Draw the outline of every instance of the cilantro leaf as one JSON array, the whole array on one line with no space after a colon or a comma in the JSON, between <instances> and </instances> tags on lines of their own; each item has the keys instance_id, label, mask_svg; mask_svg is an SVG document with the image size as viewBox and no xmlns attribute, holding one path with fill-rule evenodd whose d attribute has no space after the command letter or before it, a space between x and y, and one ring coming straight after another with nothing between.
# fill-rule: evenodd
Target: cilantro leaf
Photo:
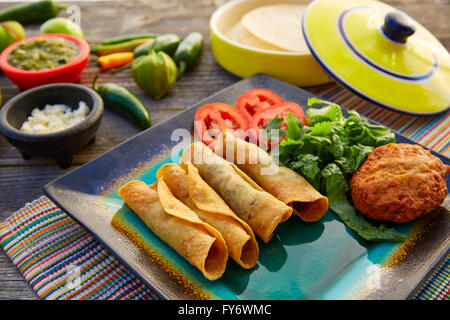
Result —
<instances>
[{"instance_id":1,"label":"cilantro leaf","mask_svg":"<svg viewBox=\"0 0 450 320\"><path fill-rule=\"evenodd\" d=\"M321 179L320 173L321 171L319 167L319 158L311 154L300 154L296 161L292 161L289 165L290 168L297 172L301 172L302 176L309 181L314 188L319 189L320 187L320 177Z\"/></svg>"},{"instance_id":2,"label":"cilantro leaf","mask_svg":"<svg viewBox=\"0 0 450 320\"><path fill-rule=\"evenodd\" d=\"M312 126L311 131L311 135L316 136L325 136L330 134L332 129L333 123L329 121L324 121L322 122L318 122Z\"/></svg>"},{"instance_id":3,"label":"cilantro leaf","mask_svg":"<svg viewBox=\"0 0 450 320\"><path fill-rule=\"evenodd\" d=\"M275 115L275 117L269 121L268 122L267 121L263 127L261 124L260 128L263 129L272 130L277 129L281 126L283 122L283 118L278 116L279 115Z\"/></svg>"},{"instance_id":4,"label":"cilantro leaf","mask_svg":"<svg viewBox=\"0 0 450 320\"><path fill-rule=\"evenodd\" d=\"M294 140L298 140L302 139L303 135L304 135L303 124L292 112L289 112L285 120L287 127L286 133L287 137L287 139Z\"/></svg>"}]
</instances>

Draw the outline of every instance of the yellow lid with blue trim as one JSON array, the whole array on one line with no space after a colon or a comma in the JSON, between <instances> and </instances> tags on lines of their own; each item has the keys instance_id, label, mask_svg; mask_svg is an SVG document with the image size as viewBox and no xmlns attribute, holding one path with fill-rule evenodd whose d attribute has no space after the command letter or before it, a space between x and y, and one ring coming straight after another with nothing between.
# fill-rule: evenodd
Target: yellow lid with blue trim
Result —
<instances>
[{"instance_id":1,"label":"yellow lid with blue trim","mask_svg":"<svg viewBox=\"0 0 450 320\"><path fill-rule=\"evenodd\" d=\"M444 112L450 108L450 54L440 42L426 29L406 14L378 1L370 0L315 0L307 8L304 15L302 26L305 39L314 57L333 78L351 91L374 103L392 110L415 115L430 115Z\"/></svg>"}]
</instances>

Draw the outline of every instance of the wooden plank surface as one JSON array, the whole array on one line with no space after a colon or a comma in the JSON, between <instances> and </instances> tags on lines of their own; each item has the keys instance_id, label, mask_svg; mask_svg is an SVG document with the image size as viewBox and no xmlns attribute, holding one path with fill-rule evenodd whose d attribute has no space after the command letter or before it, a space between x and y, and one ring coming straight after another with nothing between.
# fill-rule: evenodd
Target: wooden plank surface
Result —
<instances>
[{"instance_id":1,"label":"wooden plank surface","mask_svg":"<svg viewBox=\"0 0 450 320\"><path fill-rule=\"evenodd\" d=\"M210 49L209 34L209 20L212 12L226 0L142 0L140 1L91 1L69 2L78 5L81 10L81 25L87 40L93 45L105 37L138 32L175 33L183 37L192 31L201 32L205 38L205 49L200 63L193 72L188 73L178 82L164 99L156 101L150 99L136 87L129 70L117 74L101 73L99 83L110 81L123 85L137 93L150 110L153 124L159 123L206 97L236 82L239 78L223 70L215 61ZM29 202L42 195L43 185L104 153L123 141L137 134L139 130L114 111L106 109L94 143L74 156L74 166L65 170L60 169L52 159L39 159L23 160L19 152L15 149L0 134L0 222ZM405 11L427 28L449 49L450 43L450 0L386 0L385 2ZM0 250L0 299L39 299L31 289L2 250ZM3 76L0 76L0 85L4 102L19 92L16 86ZM89 86L93 78L99 71L92 56L82 77L81 84ZM39 25L26 26L27 35L36 35ZM12 4L0 2L0 9ZM60 16L69 16L68 12L62 12Z\"/></svg>"}]
</instances>

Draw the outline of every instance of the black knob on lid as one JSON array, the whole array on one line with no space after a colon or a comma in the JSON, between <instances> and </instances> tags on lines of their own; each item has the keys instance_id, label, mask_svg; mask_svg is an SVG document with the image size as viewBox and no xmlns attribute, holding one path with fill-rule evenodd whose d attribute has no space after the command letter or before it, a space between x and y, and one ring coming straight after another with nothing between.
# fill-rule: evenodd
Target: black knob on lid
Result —
<instances>
[{"instance_id":1,"label":"black knob on lid","mask_svg":"<svg viewBox=\"0 0 450 320\"><path fill-rule=\"evenodd\" d=\"M387 37L393 41L401 43L406 43L407 38L413 34L414 34L415 30L414 20L406 14L400 11L395 11L389 13L385 16L384 23L382 30Z\"/></svg>"}]
</instances>

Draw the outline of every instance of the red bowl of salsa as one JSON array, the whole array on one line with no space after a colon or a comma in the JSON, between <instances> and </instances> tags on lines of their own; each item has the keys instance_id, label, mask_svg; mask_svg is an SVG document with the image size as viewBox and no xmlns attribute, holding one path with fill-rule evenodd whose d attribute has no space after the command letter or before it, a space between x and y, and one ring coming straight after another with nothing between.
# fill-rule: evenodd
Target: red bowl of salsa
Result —
<instances>
[{"instance_id":1,"label":"red bowl of salsa","mask_svg":"<svg viewBox=\"0 0 450 320\"><path fill-rule=\"evenodd\" d=\"M21 91L41 85L53 83L71 83L79 81L82 72L86 66L89 57L90 49L89 44L84 40L74 36L66 34L43 34L26 38L14 43L6 48L0 55L0 67L6 76L19 87Z\"/></svg>"}]
</instances>

